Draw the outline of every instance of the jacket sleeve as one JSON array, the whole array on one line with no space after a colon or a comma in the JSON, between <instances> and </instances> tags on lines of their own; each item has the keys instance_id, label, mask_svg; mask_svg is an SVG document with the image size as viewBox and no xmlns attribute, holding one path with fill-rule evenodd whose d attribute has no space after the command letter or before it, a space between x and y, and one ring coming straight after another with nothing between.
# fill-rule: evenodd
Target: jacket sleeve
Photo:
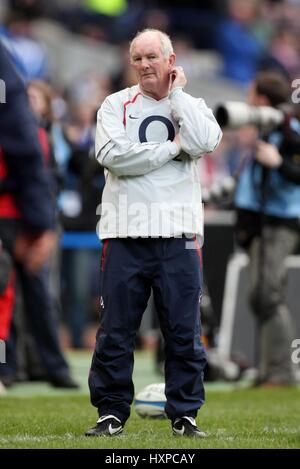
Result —
<instances>
[{"instance_id":1,"label":"jacket sleeve","mask_svg":"<svg viewBox=\"0 0 300 469\"><path fill-rule=\"evenodd\" d=\"M179 148L175 143L168 141L163 143L155 142L149 142L141 143L131 141L125 131L122 120L123 118L120 105L113 103L108 97L102 105L98 113L97 119L96 142L96 157L100 164L117 176L136 176L148 173L159 168L179 154Z\"/></svg>"},{"instance_id":2,"label":"jacket sleeve","mask_svg":"<svg viewBox=\"0 0 300 469\"><path fill-rule=\"evenodd\" d=\"M203 99L197 99L184 92L181 88L176 88L170 95L171 108L173 116L178 123L180 128L180 140L183 151L187 153L191 158L195 159L206 153L213 152L218 145L222 137L222 132L211 110L206 105Z\"/></svg>"},{"instance_id":3,"label":"jacket sleeve","mask_svg":"<svg viewBox=\"0 0 300 469\"><path fill-rule=\"evenodd\" d=\"M284 177L290 181L296 184L300 184L300 123L298 119L292 118L286 125L284 129L283 140L279 150L283 158L282 164L279 168L279 170Z\"/></svg>"}]
</instances>

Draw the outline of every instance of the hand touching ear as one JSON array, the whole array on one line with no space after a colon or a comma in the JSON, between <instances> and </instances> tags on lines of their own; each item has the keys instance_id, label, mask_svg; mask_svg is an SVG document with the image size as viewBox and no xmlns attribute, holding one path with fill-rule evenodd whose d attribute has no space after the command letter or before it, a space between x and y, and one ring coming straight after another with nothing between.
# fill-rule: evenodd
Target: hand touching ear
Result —
<instances>
[{"instance_id":1,"label":"hand touching ear","mask_svg":"<svg viewBox=\"0 0 300 469\"><path fill-rule=\"evenodd\" d=\"M180 66L175 66L171 72L170 77L170 92L174 90L176 88L184 88L187 82L187 81L183 68Z\"/></svg>"}]
</instances>

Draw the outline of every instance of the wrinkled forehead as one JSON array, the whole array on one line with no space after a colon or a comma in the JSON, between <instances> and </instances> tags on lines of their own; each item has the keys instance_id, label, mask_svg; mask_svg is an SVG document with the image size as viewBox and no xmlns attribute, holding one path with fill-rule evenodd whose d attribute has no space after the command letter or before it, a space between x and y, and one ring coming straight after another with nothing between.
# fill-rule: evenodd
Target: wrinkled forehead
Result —
<instances>
[{"instance_id":1,"label":"wrinkled forehead","mask_svg":"<svg viewBox=\"0 0 300 469\"><path fill-rule=\"evenodd\" d=\"M132 44L131 53L132 57L133 55L142 54L148 54L152 52L158 53L160 52L161 54L161 43L159 35L155 33L149 32L145 32L147 33L142 34L135 39Z\"/></svg>"}]
</instances>

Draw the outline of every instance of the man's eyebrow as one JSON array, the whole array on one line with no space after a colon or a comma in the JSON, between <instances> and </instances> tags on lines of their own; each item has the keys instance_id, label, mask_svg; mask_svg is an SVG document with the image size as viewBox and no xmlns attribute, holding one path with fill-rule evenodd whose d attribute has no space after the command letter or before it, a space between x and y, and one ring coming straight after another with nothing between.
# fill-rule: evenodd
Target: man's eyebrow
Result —
<instances>
[{"instance_id":1,"label":"man's eyebrow","mask_svg":"<svg viewBox=\"0 0 300 469\"><path fill-rule=\"evenodd\" d=\"M144 53L136 53L136 52L132 54L132 57L138 57L142 55L157 55L158 53L154 51L148 51L143 54Z\"/></svg>"}]
</instances>

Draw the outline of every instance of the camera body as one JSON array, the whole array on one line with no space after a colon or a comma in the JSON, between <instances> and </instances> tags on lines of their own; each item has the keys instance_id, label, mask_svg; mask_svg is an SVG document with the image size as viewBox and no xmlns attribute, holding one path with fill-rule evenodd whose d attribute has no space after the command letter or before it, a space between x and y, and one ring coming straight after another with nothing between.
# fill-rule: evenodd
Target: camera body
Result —
<instances>
[{"instance_id":1,"label":"camera body","mask_svg":"<svg viewBox=\"0 0 300 469\"><path fill-rule=\"evenodd\" d=\"M217 106L215 112L216 119L222 128L237 129L245 125L253 124L262 131L268 133L280 126L285 121L285 114L282 110L276 109L270 106L251 106L245 103L236 101L229 101Z\"/></svg>"}]
</instances>

